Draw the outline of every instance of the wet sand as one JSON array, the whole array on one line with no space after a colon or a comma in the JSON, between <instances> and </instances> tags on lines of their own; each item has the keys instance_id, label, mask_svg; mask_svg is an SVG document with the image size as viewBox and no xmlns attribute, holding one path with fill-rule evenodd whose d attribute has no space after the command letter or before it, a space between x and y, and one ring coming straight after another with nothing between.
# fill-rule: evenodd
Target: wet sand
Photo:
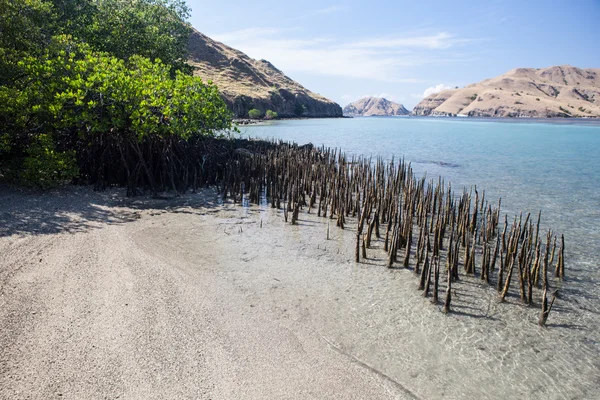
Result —
<instances>
[{"instance_id":1,"label":"wet sand","mask_svg":"<svg viewBox=\"0 0 600 400\"><path fill-rule=\"evenodd\" d=\"M352 227L343 231L331 224L330 240L326 240L328 220L301 212L298 226L284 224L282 213L267 207L221 204L213 189L171 200L125 199L121 191L96 193L86 188L70 188L43 196L0 187L0 398L127 399L175 398L242 399L367 398L371 399L504 398L600 398L600 309L578 304L577 279L569 280L544 329L537 325L539 298L533 307L522 306L515 292L501 305L495 290L473 277L454 284L453 313L444 315L416 290L418 280L410 270L385 268L384 250L368 249L368 260L357 265L353 259L354 234Z\"/></svg>"}]
</instances>

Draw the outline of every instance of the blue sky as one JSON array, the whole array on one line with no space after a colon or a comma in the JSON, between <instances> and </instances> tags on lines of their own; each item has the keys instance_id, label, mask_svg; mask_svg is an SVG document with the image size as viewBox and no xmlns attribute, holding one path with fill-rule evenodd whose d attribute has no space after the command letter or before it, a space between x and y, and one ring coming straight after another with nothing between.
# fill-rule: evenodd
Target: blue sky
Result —
<instances>
[{"instance_id":1,"label":"blue sky","mask_svg":"<svg viewBox=\"0 0 600 400\"><path fill-rule=\"evenodd\" d=\"M564 0L532 1L528 0L464 1L331 1L220 1L188 0L192 12L191 23L198 30L257 59L265 59L309 89L344 105L366 95L384 97L411 108L426 94L445 87L462 86L499 75L517 67L544 67L567 64L583 68L600 68L600 0Z\"/></svg>"}]
</instances>

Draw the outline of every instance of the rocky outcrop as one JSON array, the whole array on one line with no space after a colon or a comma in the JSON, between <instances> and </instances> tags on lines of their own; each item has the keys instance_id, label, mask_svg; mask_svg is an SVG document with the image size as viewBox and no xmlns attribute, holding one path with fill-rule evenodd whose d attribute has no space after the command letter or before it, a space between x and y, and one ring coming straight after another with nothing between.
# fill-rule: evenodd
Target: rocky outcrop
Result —
<instances>
[{"instance_id":1,"label":"rocky outcrop","mask_svg":"<svg viewBox=\"0 0 600 400\"><path fill-rule=\"evenodd\" d=\"M247 117L249 110L254 108L264 112L270 109L278 113L279 117L342 117L342 109L338 104L322 96L308 90L298 83L288 77L266 60L254 60L242 52L216 41L193 29L188 46L188 56L189 64L195 68L194 75L201 77L204 81L211 81L217 85L223 98L236 117L241 118Z\"/></svg>"},{"instance_id":2,"label":"rocky outcrop","mask_svg":"<svg viewBox=\"0 0 600 400\"><path fill-rule=\"evenodd\" d=\"M343 108L343 114L346 116L395 116L408 115L410 112L402 105L388 100L384 98L366 97L349 104Z\"/></svg>"},{"instance_id":3,"label":"rocky outcrop","mask_svg":"<svg viewBox=\"0 0 600 400\"><path fill-rule=\"evenodd\" d=\"M412 115L431 116L515 117L524 118L576 117L583 118L600 117L600 69L582 69L570 66L557 66L542 69L522 68L514 69L503 75L458 89L446 90L426 97L412 110Z\"/></svg>"}]
</instances>

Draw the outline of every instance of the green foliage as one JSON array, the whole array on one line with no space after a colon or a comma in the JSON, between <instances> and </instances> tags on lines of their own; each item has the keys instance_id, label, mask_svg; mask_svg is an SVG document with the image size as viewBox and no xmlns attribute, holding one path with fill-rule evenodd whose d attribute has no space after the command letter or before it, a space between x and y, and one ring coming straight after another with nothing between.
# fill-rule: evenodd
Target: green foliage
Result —
<instances>
[{"instance_id":1,"label":"green foliage","mask_svg":"<svg viewBox=\"0 0 600 400\"><path fill-rule=\"evenodd\" d=\"M159 59L173 69L191 74L192 68L186 64L187 43L191 29L187 21L191 12L184 0L0 0L0 85L10 83L14 77L21 75L15 64L24 55L41 55L50 43L53 36L65 34L90 45L92 49L109 53L119 58L128 59L136 54L153 60Z\"/></svg>"},{"instance_id":2,"label":"green foliage","mask_svg":"<svg viewBox=\"0 0 600 400\"><path fill-rule=\"evenodd\" d=\"M14 79L22 73L17 65L20 58L28 54L38 54L41 50L50 40L53 30L48 21L52 21L52 5L44 0L0 0L0 85L10 84Z\"/></svg>"},{"instance_id":3,"label":"green foliage","mask_svg":"<svg viewBox=\"0 0 600 400\"><path fill-rule=\"evenodd\" d=\"M561 111L566 114L571 114L571 112L570 111L566 109L561 106L559 106L560 111Z\"/></svg>"},{"instance_id":4,"label":"green foliage","mask_svg":"<svg viewBox=\"0 0 600 400\"><path fill-rule=\"evenodd\" d=\"M0 0L0 33L0 47L4 49L11 49L18 52L30 52L39 47L44 43L48 43L54 30L51 23L53 16L53 8L50 2L42 0Z\"/></svg>"},{"instance_id":5,"label":"green foliage","mask_svg":"<svg viewBox=\"0 0 600 400\"><path fill-rule=\"evenodd\" d=\"M477 94L476 92L475 94L470 97L471 102L472 101L476 100L478 95Z\"/></svg>"},{"instance_id":6,"label":"green foliage","mask_svg":"<svg viewBox=\"0 0 600 400\"><path fill-rule=\"evenodd\" d=\"M232 129L232 117L215 86L191 75L191 68L185 63L190 27L186 22L190 11L183 0L0 0L0 166L13 172L21 170L20 178L43 187L74 177L73 161L78 160L80 173L105 179L106 160L117 167L110 169L114 181L123 182L122 176L127 175L128 185L133 186L140 182L139 171L144 170L146 174L145 183L154 189L156 178L164 181L165 173L173 174L176 168L185 173L187 183L191 174L196 175L203 167L193 163L199 137L220 135Z\"/></svg>"},{"instance_id":7,"label":"green foliage","mask_svg":"<svg viewBox=\"0 0 600 400\"><path fill-rule=\"evenodd\" d=\"M267 110L265 115L265 119L271 120L272 119L278 119L278 113L272 110Z\"/></svg>"},{"instance_id":8,"label":"green foliage","mask_svg":"<svg viewBox=\"0 0 600 400\"><path fill-rule=\"evenodd\" d=\"M190 10L183 0L103 0L95 3L96 7L88 17L91 23L87 25L81 24L72 34L91 45L94 49L107 52L119 58L128 59L135 55L143 56L152 60L159 59L164 63L172 66L178 70L190 70L186 63L187 44L191 28L185 21L189 18Z\"/></svg>"},{"instance_id":9,"label":"green foliage","mask_svg":"<svg viewBox=\"0 0 600 400\"><path fill-rule=\"evenodd\" d=\"M44 138L44 152L37 147L34 154L29 154L31 143L37 143L40 131L51 138L51 142L64 149L66 154L73 155L68 150L92 145L100 135L125 147L148 141L166 140L172 138L185 141L204 135L216 135L231 129L231 115L214 85L176 70L174 78L169 66L159 61L153 62L140 56L132 56L126 61L107 54L93 51L88 45L75 43L68 37L60 36L51 44L43 57L26 56L18 64L25 74L11 86L0 86L0 136L4 139L2 149L24 149L28 156L24 159L26 174L25 181L32 182L38 177L42 187L54 177L60 180L70 176L61 174L62 168L69 172L65 158L57 155ZM44 162L50 163L47 171L39 167Z\"/></svg>"},{"instance_id":10,"label":"green foliage","mask_svg":"<svg viewBox=\"0 0 600 400\"><path fill-rule=\"evenodd\" d=\"M50 135L42 134L36 137L27 149L23 163L20 177L23 183L33 186L37 186L41 188L47 188L54 187L62 183L66 183L78 176L79 171L76 163L74 150L70 150L62 152L56 151L55 145Z\"/></svg>"},{"instance_id":11,"label":"green foliage","mask_svg":"<svg viewBox=\"0 0 600 400\"><path fill-rule=\"evenodd\" d=\"M177 71L175 78L171 78L170 67L159 61L153 62L140 56L133 56L127 61L102 53L93 52L87 45L75 45L66 37L60 37L44 58L29 57L19 62L26 74L27 84L16 85L24 89L0 88L0 99L4 100L0 107L0 115L11 114L11 119L19 130L44 126L59 130L77 130L82 137L111 131L115 133L132 133L140 139L149 135L174 135L184 139L200 134L212 134L216 131L230 128L230 115L215 86L211 84L204 84L200 78L189 76Z\"/></svg>"},{"instance_id":12,"label":"green foliage","mask_svg":"<svg viewBox=\"0 0 600 400\"><path fill-rule=\"evenodd\" d=\"M299 117L303 115L306 111L306 106L300 103L296 103L294 110L294 114Z\"/></svg>"},{"instance_id":13,"label":"green foliage","mask_svg":"<svg viewBox=\"0 0 600 400\"><path fill-rule=\"evenodd\" d=\"M248 114L249 118L254 119L258 119L262 117L262 113L260 110L256 109L252 109L248 111Z\"/></svg>"},{"instance_id":14,"label":"green foliage","mask_svg":"<svg viewBox=\"0 0 600 400\"><path fill-rule=\"evenodd\" d=\"M2 153L6 153L10 152L11 146L10 135L9 135L5 133L5 134L0 135L0 156Z\"/></svg>"}]
</instances>

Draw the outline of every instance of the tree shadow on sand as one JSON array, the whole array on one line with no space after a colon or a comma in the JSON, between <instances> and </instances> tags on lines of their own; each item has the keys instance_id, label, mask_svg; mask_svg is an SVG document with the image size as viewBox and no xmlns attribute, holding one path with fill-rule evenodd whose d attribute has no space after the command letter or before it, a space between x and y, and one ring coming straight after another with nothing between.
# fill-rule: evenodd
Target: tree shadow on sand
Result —
<instances>
[{"instance_id":1,"label":"tree shadow on sand","mask_svg":"<svg viewBox=\"0 0 600 400\"><path fill-rule=\"evenodd\" d=\"M221 204L214 190L207 190L194 194L188 194L178 197L170 195L153 198L146 196L127 198L123 189L112 189L102 192L95 192L89 187L71 186L51 191L44 192L4 185L0 185L0 238L15 235L45 235L61 233L75 233L103 227L101 226L120 224L134 221L140 218L142 211L155 210L159 212L184 212L183 207L192 207L213 208Z\"/></svg>"}]
</instances>

